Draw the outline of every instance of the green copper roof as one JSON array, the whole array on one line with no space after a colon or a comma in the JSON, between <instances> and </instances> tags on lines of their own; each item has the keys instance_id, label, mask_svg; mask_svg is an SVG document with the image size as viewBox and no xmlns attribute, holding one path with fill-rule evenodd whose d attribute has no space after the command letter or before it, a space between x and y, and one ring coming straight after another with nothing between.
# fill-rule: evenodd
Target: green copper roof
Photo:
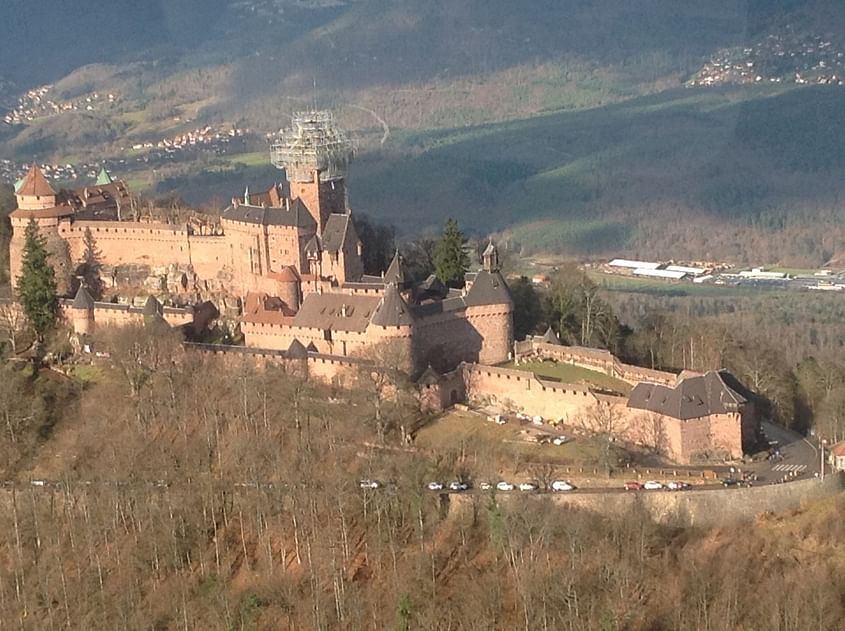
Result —
<instances>
[{"instance_id":1,"label":"green copper roof","mask_svg":"<svg viewBox=\"0 0 845 631\"><path fill-rule=\"evenodd\" d=\"M112 180L110 176L104 166L100 172L98 176L96 181L96 185L101 186L111 184Z\"/></svg>"},{"instance_id":2,"label":"green copper roof","mask_svg":"<svg viewBox=\"0 0 845 631\"><path fill-rule=\"evenodd\" d=\"M16 180L14 184L14 191L17 193L24 181L24 178L19 178L21 179Z\"/></svg>"}]
</instances>

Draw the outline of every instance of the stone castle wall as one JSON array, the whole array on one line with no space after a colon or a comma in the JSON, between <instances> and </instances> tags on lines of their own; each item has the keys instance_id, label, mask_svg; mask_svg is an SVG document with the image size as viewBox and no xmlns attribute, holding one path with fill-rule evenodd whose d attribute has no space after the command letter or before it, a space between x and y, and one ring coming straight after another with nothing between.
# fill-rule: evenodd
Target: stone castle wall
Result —
<instances>
[{"instance_id":1,"label":"stone castle wall","mask_svg":"<svg viewBox=\"0 0 845 631\"><path fill-rule=\"evenodd\" d=\"M608 350L580 347L566 346L530 340L515 343L515 357L517 361L535 358L545 358L601 372L635 385L641 382L648 382L672 385L677 381L677 375L670 372L655 370L623 363Z\"/></svg>"},{"instance_id":2,"label":"stone castle wall","mask_svg":"<svg viewBox=\"0 0 845 631\"><path fill-rule=\"evenodd\" d=\"M690 463L702 454L723 452L732 457L741 457L743 453L743 425L753 422L750 416L742 419L739 414L713 415L696 419L682 420L652 412L629 408L625 397L619 396L597 395L585 387L542 379L531 372L465 363L463 370L466 399L473 403L499 405L504 411L518 412L558 422L571 427L593 431L609 431L631 442L664 454L679 463Z\"/></svg>"}]
</instances>

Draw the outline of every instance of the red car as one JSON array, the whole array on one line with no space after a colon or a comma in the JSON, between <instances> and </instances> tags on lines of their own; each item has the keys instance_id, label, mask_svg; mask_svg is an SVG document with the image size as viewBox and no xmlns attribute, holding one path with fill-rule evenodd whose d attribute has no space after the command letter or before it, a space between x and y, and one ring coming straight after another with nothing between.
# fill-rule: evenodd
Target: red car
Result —
<instances>
[{"instance_id":1,"label":"red car","mask_svg":"<svg viewBox=\"0 0 845 631\"><path fill-rule=\"evenodd\" d=\"M626 482L624 485L624 489L627 490L640 490L642 489L642 485L640 483L636 482Z\"/></svg>"}]
</instances>

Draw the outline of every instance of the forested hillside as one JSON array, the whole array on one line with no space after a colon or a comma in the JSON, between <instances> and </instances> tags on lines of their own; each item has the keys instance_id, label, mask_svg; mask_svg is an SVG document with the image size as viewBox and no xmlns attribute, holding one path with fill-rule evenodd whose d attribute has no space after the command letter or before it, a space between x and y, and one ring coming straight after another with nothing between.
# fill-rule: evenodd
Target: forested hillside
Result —
<instances>
[{"instance_id":1,"label":"forested hillside","mask_svg":"<svg viewBox=\"0 0 845 631\"><path fill-rule=\"evenodd\" d=\"M495 498L483 492L450 501L423 489L428 480L475 474L459 445L434 453L375 448L374 399L363 389L341 393L314 386L279 370L262 370L183 353L172 336L129 329L112 336L112 357L94 367L77 367L68 378L50 370L34 375L20 365L3 366L0 382L2 477L9 481L0 494L0 619L21 629L178 629L187 631L308 629L499 630L570 629L574 631L676 629L680 631L838 629L843 615L842 499L836 497L789 516L763 515L756 524L704 530L658 526L638 511L611 518L563 508L536 497ZM388 447L397 444L397 423L407 413L390 405L383 407ZM391 481L385 488L359 489L358 477Z\"/></svg>"}]
</instances>

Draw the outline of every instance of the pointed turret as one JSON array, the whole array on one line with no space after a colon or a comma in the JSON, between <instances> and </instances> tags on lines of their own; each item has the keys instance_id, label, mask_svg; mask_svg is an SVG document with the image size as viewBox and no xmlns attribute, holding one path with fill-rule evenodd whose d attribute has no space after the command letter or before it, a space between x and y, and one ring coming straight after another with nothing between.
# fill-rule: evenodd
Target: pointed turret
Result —
<instances>
[{"instance_id":1,"label":"pointed turret","mask_svg":"<svg viewBox=\"0 0 845 631\"><path fill-rule=\"evenodd\" d=\"M162 317L163 313L163 308L160 302L153 296L149 296L143 307L142 313L145 318L154 317Z\"/></svg>"},{"instance_id":2,"label":"pointed turret","mask_svg":"<svg viewBox=\"0 0 845 631\"><path fill-rule=\"evenodd\" d=\"M549 326L544 335L538 340L544 343L556 345L562 345L557 335L553 330L551 326Z\"/></svg>"},{"instance_id":3,"label":"pointed turret","mask_svg":"<svg viewBox=\"0 0 845 631\"><path fill-rule=\"evenodd\" d=\"M83 285L80 285L72 304L72 308L78 310L92 310L95 306L95 302L93 298Z\"/></svg>"},{"instance_id":4,"label":"pointed turret","mask_svg":"<svg viewBox=\"0 0 845 631\"><path fill-rule=\"evenodd\" d=\"M492 272L499 271L500 266L498 250L494 244L491 238L487 246L482 254L483 269L488 272Z\"/></svg>"},{"instance_id":5,"label":"pointed turret","mask_svg":"<svg viewBox=\"0 0 845 631\"><path fill-rule=\"evenodd\" d=\"M384 275L384 279L385 283L395 283L400 291L406 289L410 280L406 271L404 259L397 248L394 256L389 266Z\"/></svg>"},{"instance_id":6,"label":"pointed turret","mask_svg":"<svg viewBox=\"0 0 845 631\"><path fill-rule=\"evenodd\" d=\"M245 188L243 203L246 205L250 205L250 197L248 184Z\"/></svg>"},{"instance_id":7,"label":"pointed turret","mask_svg":"<svg viewBox=\"0 0 845 631\"><path fill-rule=\"evenodd\" d=\"M81 285L71 305L71 318L74 331L77 335L89 335L93 332L94 326L94 316L95 302L89 292Z\"/></svg>"},{"instance_id":8,"label":"pointed turret","mask_svg":"<svg viewBox=\"0 0 845 631\"><path fill-rule=\"evenodd\" d=\"M38 166L34 163L17 189L16 194L20 196L36 196L40 197L55 196L56 192L49 183Z\"/></svg>"},{"instance_id":9,"label":"pointed turret","mask_svg":"<svg viewBox=\"0 0 845 631\"><path fill-rule=\"evenodd\" d=\"M398 289L395 283L390 282L386 285L385 292L371 319L371 323L380 326L386 327L409 326L414 324L415 319L409 307L400 294Z\"/></svg>"},{"instance_id":10,"label":"pointed turret","mask_svg":"<svg viewBox=\"0 0 845 631\"><path fill-rule=\"evenodd\" d=\"M37 165L33 165L17 187L15 193L19 211L42 211L55 208L57 201L57 194L45 177ZM12 216L26 216L19 213Z\"/></svg>"},{"instance_id":11,"label":"pointed turret","mask_svg":"<svg viewBox=\"0 0 845 631\"><path fill-rule=\"evenodd\" d=\"M287 351L287 357L290 359L307 359L308 355L308 351L306 348L298 339L294 338L289 347Z\"/></svg>"},{"instance_id":12,"label":"pointed turret","mask_svg":"<svg viewBox=\"0 0 845 631\"><path fill-rule=\"evenodd\" d=\"M111 177L105 168L106 167L102 167L97 177L96 182L96 186L104 186L114 183Z\"/></svg>"},{"instance_id":13,"label":"pointed turret","mask_svg":"<svg viewBox=\"0 0 845 631\"><path fill-rule=\"evenodd\" d=\"M434 369L430 363L429 363L425 371L420 376L416 382L420 385L436 385L441 381L442 375Z\"/></svg>"}]
</instances>

